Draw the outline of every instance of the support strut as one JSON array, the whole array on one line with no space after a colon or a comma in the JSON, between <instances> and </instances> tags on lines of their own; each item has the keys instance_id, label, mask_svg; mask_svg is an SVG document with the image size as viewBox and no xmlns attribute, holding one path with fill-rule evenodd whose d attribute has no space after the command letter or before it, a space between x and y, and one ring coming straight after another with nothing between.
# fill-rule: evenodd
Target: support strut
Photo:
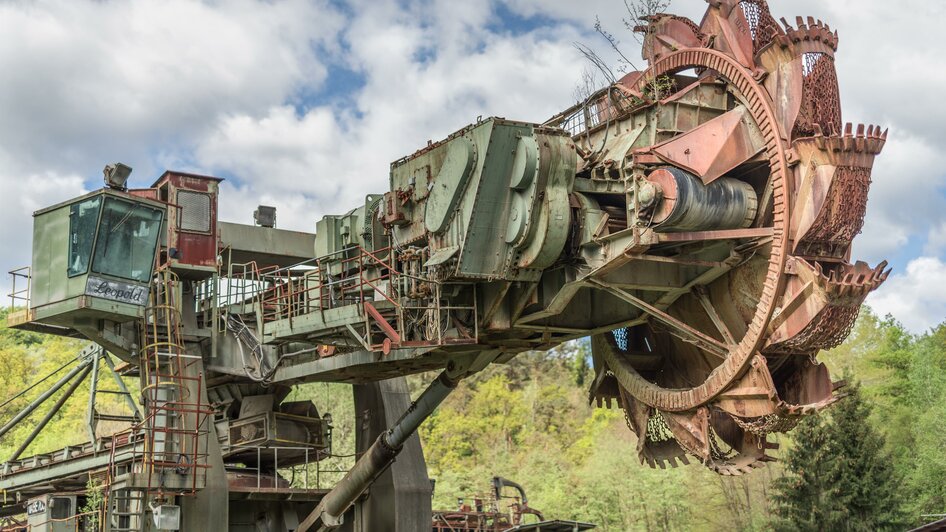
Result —
<instances>
[{"instance_id":1,"label":"support strut","mask_svg":"<svg viewBox=\"0 0 946 532\"><path fill-rule=\"evenodd\" d=\"M92 376L87 411L87 428L90 442L95 442L95 422L94 418L97 389L97 379L99 371L99 360L104 354L104 350L100 348L93 356L92 367Z\"/></svg>"},{"instance_id":2,"label":"support strut","mask_svg":"<svg viewBox=\"0 0 946 532\"><path fill-rule=\"evenodd\" d=\"M401 450L406 440L455 388L458 382L445 371L427 387L421 395L389 430L381 434L375 442L357 461L353 467L337 485L327 494L313 511L297 528L297 532L322 531L332 530L342 525L343 515L359 497L363 494L376 478L388 468Z\"/></svg>"},{"instance_id":3,"label":"support strut","mask_svg":"<svg viewBox=\"0 0 946 532\"><path fill-rule=\"evenodd\" d=\"M50 421L55 416L65 403L74 393L78 387L90 373L93 369L87 364L76 378L54 404L43 418L37 425L31 433L7 461L14 461L18 459Z\"/></svg>"},{"instance_id":4,"label":"support strut","mask_svg":"<svg viewBox=\"0 0 946 532\"><path fill-rule=\"evenodd\" d=\"M84 371L92 362L90 359L86 359L71 370L51 387L51 388L39 396L22 410L10 421L0 429L0 438L4 435L23 419L33 412L35 409L41 405L80 372Z\"/></svg>"},{"instance_id":5,"label":"support strut","mask_svg":"<svg viewBox=\"0 0 946 532\"><path fill-rule=\"evenodd\" d=\"M107 351L103 351L102 356L103 360L105 361L110 373L119 389L120 393L123 397L125 402L136 419L136 422L140 422L143 418L138 406L121 377L115 369L115 365Z\"/></svg>"}]
</instances>

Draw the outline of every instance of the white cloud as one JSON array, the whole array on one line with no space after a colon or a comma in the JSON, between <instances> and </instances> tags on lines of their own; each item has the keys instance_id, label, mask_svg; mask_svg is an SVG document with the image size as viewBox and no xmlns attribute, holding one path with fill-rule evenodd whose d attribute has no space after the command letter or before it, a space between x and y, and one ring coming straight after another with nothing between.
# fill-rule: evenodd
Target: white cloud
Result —
<instances>
[{"instance_id":1,"label":"white cloud","mask_svg":"<svg viewBox=\"0 0 946 532\"><path fill-rule=\"evenodd\" d=\"M280 215L288 227L312 230L316 219L325 214L342 213L358 205L366 194L386 191L390 162L425 145L428 139L438 140L481 116L497 115L539 122L571 103L572 88L583 64L571 43L582 35L567 25L553 33L546 29L519 35L489 33L484 27L491 14L484 3L456 12L439 3L422 15L397 10L389 4L376 4L354 19L344 38L350 43L349 64L366 74L365 85L353 98L354 109L315 107L300 115L285 105L272 106L265 115L238 114L222 117L214 130L198 142L193 155L198 166L241 176L243 191L275 197L300 197L310 207L302 220Z\"/></svg>"},{"instance_id":2,"label":"white cloud","mask_svg":"<svg viewBox=\"0 0 946 532\"><path fill-rule=\"evenodd\" d=\"M74 174L60 174L50 171L23 172L10 179L0 179L0 197L5 199L4 207L0 211L0 240L5 250L2 263L3 275L0 279L0 288L5 296L9 287L9 280L5 275L7 271L29 265L30 261L32 233L32 212L85 193L83 178ZM0 168L3 164L4 154L0 153Z\"/></svg>"},{"instance_id":3,"label":"white cloud","mask_svg":"<svg viewBox=\"0 0 946 532\"><path fill-rule=\"evenodd\" d=\"M0 69L3 73L0 94L3 122L0 131L0 145L20 161L62 171L90 171L117 157L147 161L149 152L164 144L186 146L189 138L213 124L220 113L233 109L260 113L301 86L318 87L326 77L326 69L318 57L317 45L331 46L342 20L325 3L301 0L271 3L239 0L218 5L183 0L115 2L61 1L0 4Z\"/></svg>"},{"instance_id":4,"label":"white cloud","mask_svg":"<svg viewBox=\"0 0 946 532\"><path fill-rule=\"evenodd\" d=\"M930 227L925 248L924 247L923 254L930 256L939 256L945 252L946 252L946 222L942 222L937 225Z\"/></svg>"},{"instance_id":5,"label":"white cloud","mask_svg":"<svg viewBox=\"0 0 946 532\"><path fill-rule=\"evenodd\" d=\"M946 154L924 139L910 134L908 130L893 129L884 150L875 160L869 197L866 221L863 233L855 239L855 256L876 263L895 254L913 236L919 238L926 237L930 226L946 222L946 212L943 207L946 184ZM894 265L899 269L902 265Z\"/></svg>"},{"instance_id":6,"label":"white cloud","mask_svg":"<svg viewBox=\"0 0 946 532\"><path fill-rule=\"evenodd\" d=\"M910 262L903 273L894 274L874 293L869 296L867 301L880 315L891 314L913 332L923 332L946 320L946 263L939 258L931 257L919 257Z\"/></svg>"},{"instance_id":7,"label":"white cloud","mask_svg":"<svg viewBox=\"0 0 946 532\"><path fill-rule=\"evenodd\" d=\"M258 205L278 206L277 211L277 228L307 231L311 232L315 213L314 205L319 203L319 199L297 193L273 192L266 192L260 193L245 185L239 185L229 181L224 181L221 186L221 195L226 197L227 201L221 204L221 219L238 223L253 224L252 214ZM344 206L347 211L356 206L352 204ZM341 213L340 208L331 211Z\"/></svg>"}]
</instances>

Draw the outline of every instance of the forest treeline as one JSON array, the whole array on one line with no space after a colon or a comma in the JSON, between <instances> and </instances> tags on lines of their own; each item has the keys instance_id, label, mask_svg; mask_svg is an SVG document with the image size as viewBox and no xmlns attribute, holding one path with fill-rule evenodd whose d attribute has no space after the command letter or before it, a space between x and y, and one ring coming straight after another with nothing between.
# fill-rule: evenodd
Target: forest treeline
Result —
<instances>
[{"instance_id":1,"label":"forest treeline","mask_svg":"<svg viewBox=\"0 0 946 532\"><path fill-rule=\"evenodd\" d=\"M530 505L549 517L594 522L603 531L807 529L804 522L793 522L809 496L826 497L837 505L822 505L853 530L868 522L870 529L902 528L932 520L922 516L946 513L946 333L946 323L920 336L908 333L894 318L880 318L865 306L847 342L818 357L829 366L834 377L861 383L849 408L837 406L788 435L770 436L781 445L778 462L743 477L720 477L697 465L661 470L639 465L633 436L620 409L596 409L588 403L588 384L593 375L587 343L575 342L544 352L525 352L505 365L495 365L462 383L420 430L430 476L435 479L434 508L455 509L457 498L486 493L494 474L519 482L528 492ZM0 330L0 403L0 423L6 422L54 379L11 401L15 394L74 358L85 344L81 341L4 329ZM348 385L316 383L296 387L289 399L312 399L320 410L333 414L335 455L353 452L354 414ZM83 385L25 454L44 452L88 439L85 422L89 387ZM7 459L42 415L43 408L0 440L0 461ZM844 512L869 511L882 506L887 513L884 521L865 521ZM815 476L835 479L827 486L817 486L805 476L809 464L826 473ZM322 462L323 470L350 466L351 458L343 456ZM417 394L434 375L410 376L410 387ZM122 409L121 402L112 398L106 409ZM106 388L113 384L103 374L99 383ZM865 489L867 482L882 485L877 489Z\"/></svg>"},{"instance_id":2,"label":"forest treeline","mask_svg":"<svg viewBox=\"0 0 946 532\"><path fill-rule=\"evenodd\" d=\"M435 506L451 508L458 494L484 491L493 473L512 478L527 488L531 504L554 517L591 521L604 530L753 530L804 528L804 523L791 523L789 501L801 489L795 470L785 473L784 460L794 450L804 453L789 435L771 435L782 447L775 454L783 460L747 476L722 478L697 465L657 471L638 464L634 439L620 410L595 409L588 405L587 382L592 376L586 344L574 343L554 350L523 354L504 366L493 366L473 378L454 394L420 430L431 476L437 478ZM868 523L868 529L899 528L934 520L930 516L946 512L946 323L925 334L912 335L892 317L881 318L865 306L846 343L818 357L831 368L833 378L849 380L857 407L834 407L800 430L826 434L838 440L831 445L813 437L811 442L826 463L838 464L835 485L824 487L818 496L833 498L848 506L891 507L895 516ZM896 488L891 494L869 486L868 482ZM866 448L873 437L878 447L865 457ZM854 519L841 510L841 519ZM830 469L819 461L816 467Z\"/></svg>"}]
</instances>

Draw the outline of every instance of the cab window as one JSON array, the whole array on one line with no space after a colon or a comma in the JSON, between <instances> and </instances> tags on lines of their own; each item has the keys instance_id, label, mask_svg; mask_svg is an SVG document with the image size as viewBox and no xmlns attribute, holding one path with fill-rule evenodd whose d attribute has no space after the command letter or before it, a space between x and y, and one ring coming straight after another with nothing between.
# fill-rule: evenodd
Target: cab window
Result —
<instances>
[{"instance_id":1,"label":"cab window","mask_svg":"<svg viewBox=\"0 0 946 532\"><path fill-rule=\"evenodd\" d=\"M105 199L92 266L94 272L140 282L149 282L153 268L155 251L163 217L162 211L139 203L109 197Z\"/></svg>"},{"instance_id":2,"label":"cab window","mask_svg":"<svg viewBox=\"0 0 946 532\"><path fill-rule=\"evenodd\" d=\"M65 519L73 517L72 502L70 498L60 497L55 497L51 499L51 519Z\"/></svg>"},{"instance_id":3,"label":"cab window","mask_svg":"<svg viewBox=\"0 0 946 532\"><path fill-rule=\"evenodd\" d=\"M71 205L70 212L69 254L68 277L86 274L88 270L102 201L102 197L96 197Z\"/></svg>"}]
</instances>

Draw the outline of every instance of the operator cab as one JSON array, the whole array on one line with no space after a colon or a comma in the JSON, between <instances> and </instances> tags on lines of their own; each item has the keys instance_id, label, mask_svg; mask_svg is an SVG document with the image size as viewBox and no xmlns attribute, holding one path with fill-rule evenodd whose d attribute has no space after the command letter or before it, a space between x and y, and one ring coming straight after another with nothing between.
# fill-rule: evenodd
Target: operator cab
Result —
<instances>
[{"instance_id":1,"label":"operator cab","mask_svg":"<svg viewBox=\"0 0 946 532\"><path fill-rule=\"evenodd\" d=\"M33 250L28 309L25 321L56 328L78 331L89 326L97 327L95 321L105 319L120 323L141 317L148 300L148 288L153 270L166 210L162 203L133 195L123 191L106 188L34 213Z\"/></svg>"},{"instance_id":2,"label":"operator cab","mask_svg":"<svg viewBox=\"0 0 946 532\"><path fill-rule=\"evenodd\" d=\"M208 278L216 272L217 242L217 197L219 178L167 171L149 188L128 190L125 185L131 167L116 163L105 168L105 188L35 212L33 228L33 250L31 267L13 271L13 305L21 308L7 315L9 327L67 336L81 336L95 341L121 357L134 351L135 338L129 327L119 325L143 318L149 302L149 287L157 265L165 267L182 280L197 281Z\"/></svg>"}]
</instances>

